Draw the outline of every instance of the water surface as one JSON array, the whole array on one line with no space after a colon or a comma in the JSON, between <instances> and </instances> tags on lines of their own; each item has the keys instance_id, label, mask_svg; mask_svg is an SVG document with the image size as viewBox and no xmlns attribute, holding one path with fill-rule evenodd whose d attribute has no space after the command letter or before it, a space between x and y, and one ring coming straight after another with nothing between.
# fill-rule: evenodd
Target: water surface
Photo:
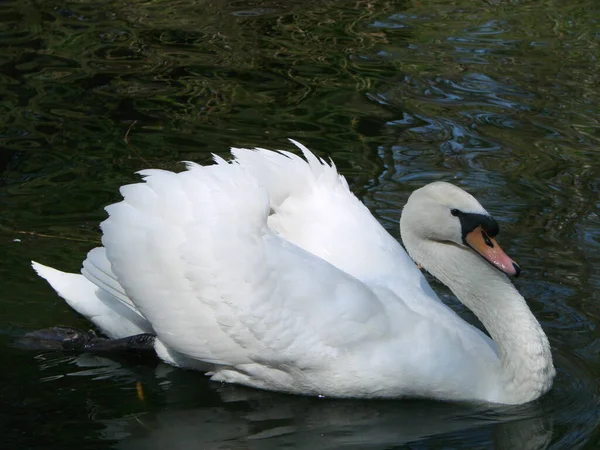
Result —
<instances>
[{"instance_id":1,"label":"water surface","mask_svg":"<svg viewBox=\"0 0 600 450\"><path fill-rule=\"evenodd\" d=\"M554 1L240 1L39 1L4 1L0 8L0 285L1 430L4 448L300 448L526 448L595 448L599 446L600 319L600 153L600 3L594 0ZM150 166L180 171L182 159L208 163L211 151L225 156L230 145L292 149L286 138L298 139L321 156L332 157L354 190L395 238L400 210L412 190L434 180L449 180L471 191L502 225L501 245L525 270L516 283L551 339L558 375L553 391L535 404L508 408L479 407L420 401L340 401L289 396L212 383L200 374L171 369L155 362L25 352L8 346L13 337L25 331L60 324L85 328L90 325L71 311L29 267L31 258L64 270L77 271L87 251L99 243L99 222L106 217L102 207L119 199L118 186L137 180L133 172ZM433 287L469 320L474 320L438 282Z\"/></svg>"}]
</instances>

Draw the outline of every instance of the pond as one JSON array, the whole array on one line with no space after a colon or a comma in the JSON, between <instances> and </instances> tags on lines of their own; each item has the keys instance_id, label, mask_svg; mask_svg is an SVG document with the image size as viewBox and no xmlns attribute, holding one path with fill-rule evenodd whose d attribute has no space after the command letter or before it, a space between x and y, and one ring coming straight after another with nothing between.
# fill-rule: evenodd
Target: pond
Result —
<instances>
[{"instance_id":1,"label":"pond","mask_svg":"<svg viewBox=\"0 0 600 450\"><path fill-rule=\"evenodd\" d=\"M170 0L97 1L9 0L0 4L0 283L1 407L2 448L29 449L101 448L146 449L310 448L427 449L442 448L567 449L600 447L600 151L600 3L596 0L551 1L456 0L384 1ZM333 159L353 190L397 240L400 211L411 191L433 180L450 180L474 194L502 225L501 245L525 270L516 284L550 338L558 374L553 390L539 401L519 407L470 406L428 401L343 401L276 394L211 382L200 373L170 368L151 359L123 359L26 351L10 346L16 335L57 324L87 329L90 323L75 314L30 268L31 260L76 273L87 251L100 243L99 223L106 217L103 207L120 199L117 187L137 180L136 171L150 167L181 171L180 161L210 162L211 152L226 157L230 146L293 149L287 138L297 139L321 156ZM476 321L441 284L432 279L433 288L469 321Z\"/></svg>"}]
</instances>

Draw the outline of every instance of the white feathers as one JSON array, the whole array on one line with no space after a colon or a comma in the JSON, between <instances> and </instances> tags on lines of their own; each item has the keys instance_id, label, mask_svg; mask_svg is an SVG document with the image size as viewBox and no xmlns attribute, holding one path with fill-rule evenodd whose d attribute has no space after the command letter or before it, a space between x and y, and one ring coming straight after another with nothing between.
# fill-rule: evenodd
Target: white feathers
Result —
<instances>
[{"instance_id":1,"label":"white feathers","mask_svg":"<svg viewBox=\"0 0 600 450\"><path fill-rule=\"evenodd\" d=\"M75 310L90 320L108 336L112 338L119 338L144 333L153 333L152 326L139 313L132 303L118 298L112 295L109 286L113 282L100 282L96 285L85 277L78 274L65 273L32 261L32 266L39 276L47 280L59 295Z\"/></svg>"}]
</instances>

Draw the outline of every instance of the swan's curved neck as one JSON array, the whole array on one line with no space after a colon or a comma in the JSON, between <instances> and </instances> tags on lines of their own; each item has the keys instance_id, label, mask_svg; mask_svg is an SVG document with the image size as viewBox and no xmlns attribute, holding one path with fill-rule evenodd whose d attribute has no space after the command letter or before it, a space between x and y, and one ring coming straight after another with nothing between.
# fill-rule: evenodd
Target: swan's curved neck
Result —
<instances>
[{"instance_id":1,"label":"swan's curved neck","mask_svg":"<svg viewBox=\"0 0 600 450\"><path fill-rule=\"evenodd\" d=\"M523 298L506 276L470 250L453 244L427 241L412 249L411 256L433 275L450 288L453 292L479 319L497 345L500 362L498 377L498 398L488 400L506 403L523 403L537 398L550 388L555 373L548 339Z\"/></svg>"}]
</instances>

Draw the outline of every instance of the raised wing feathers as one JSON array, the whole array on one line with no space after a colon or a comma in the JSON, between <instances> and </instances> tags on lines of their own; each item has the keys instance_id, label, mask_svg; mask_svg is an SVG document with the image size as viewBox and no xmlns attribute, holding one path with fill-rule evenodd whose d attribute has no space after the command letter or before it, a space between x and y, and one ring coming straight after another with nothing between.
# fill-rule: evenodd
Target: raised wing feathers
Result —
<instances>
[{"instance_id":1,"label":"raised wing feathers","mask_svg":"<svg viewBox=\"0 0 600 450\"><path fill-rule=\"evenodd\" d=\"M268 220L269 227L281 236L309 252L322 258L344 271L363 281L375 282L393 279L412 286L427 284L421 274L400 244L386 231L350 190L345 179L337 173L336 168L313 155L307 148L297 142L291 141L301 149L306 160L287 152L275 152L263 149L231 149L236 162L252 174L267 191L272 212Z\"/></svg>"},{"instance_id":2,"label":"raised wing feathers","mask_svg":"<svg viewBox=\"0 0 600 450\"><path fill-rule=\"evenodd\" d=\"M267 190L242 164L223 163L207 167L190 164L188 171L178 174L154 170L144 171L145 183L126 186L122 190L124 201L106 208L111 217L102 224L103 240L113 270L127 294L153 326L160 340L171 348L190 357L221 364L233 365L268 359L280 364L288 359L307 366L327 363L326 355L333 356L348 346L382 336L388 329L384 308L370 289L348 274L272 232L267 223L271 204Z\"/></svg>"}]
</instances>

